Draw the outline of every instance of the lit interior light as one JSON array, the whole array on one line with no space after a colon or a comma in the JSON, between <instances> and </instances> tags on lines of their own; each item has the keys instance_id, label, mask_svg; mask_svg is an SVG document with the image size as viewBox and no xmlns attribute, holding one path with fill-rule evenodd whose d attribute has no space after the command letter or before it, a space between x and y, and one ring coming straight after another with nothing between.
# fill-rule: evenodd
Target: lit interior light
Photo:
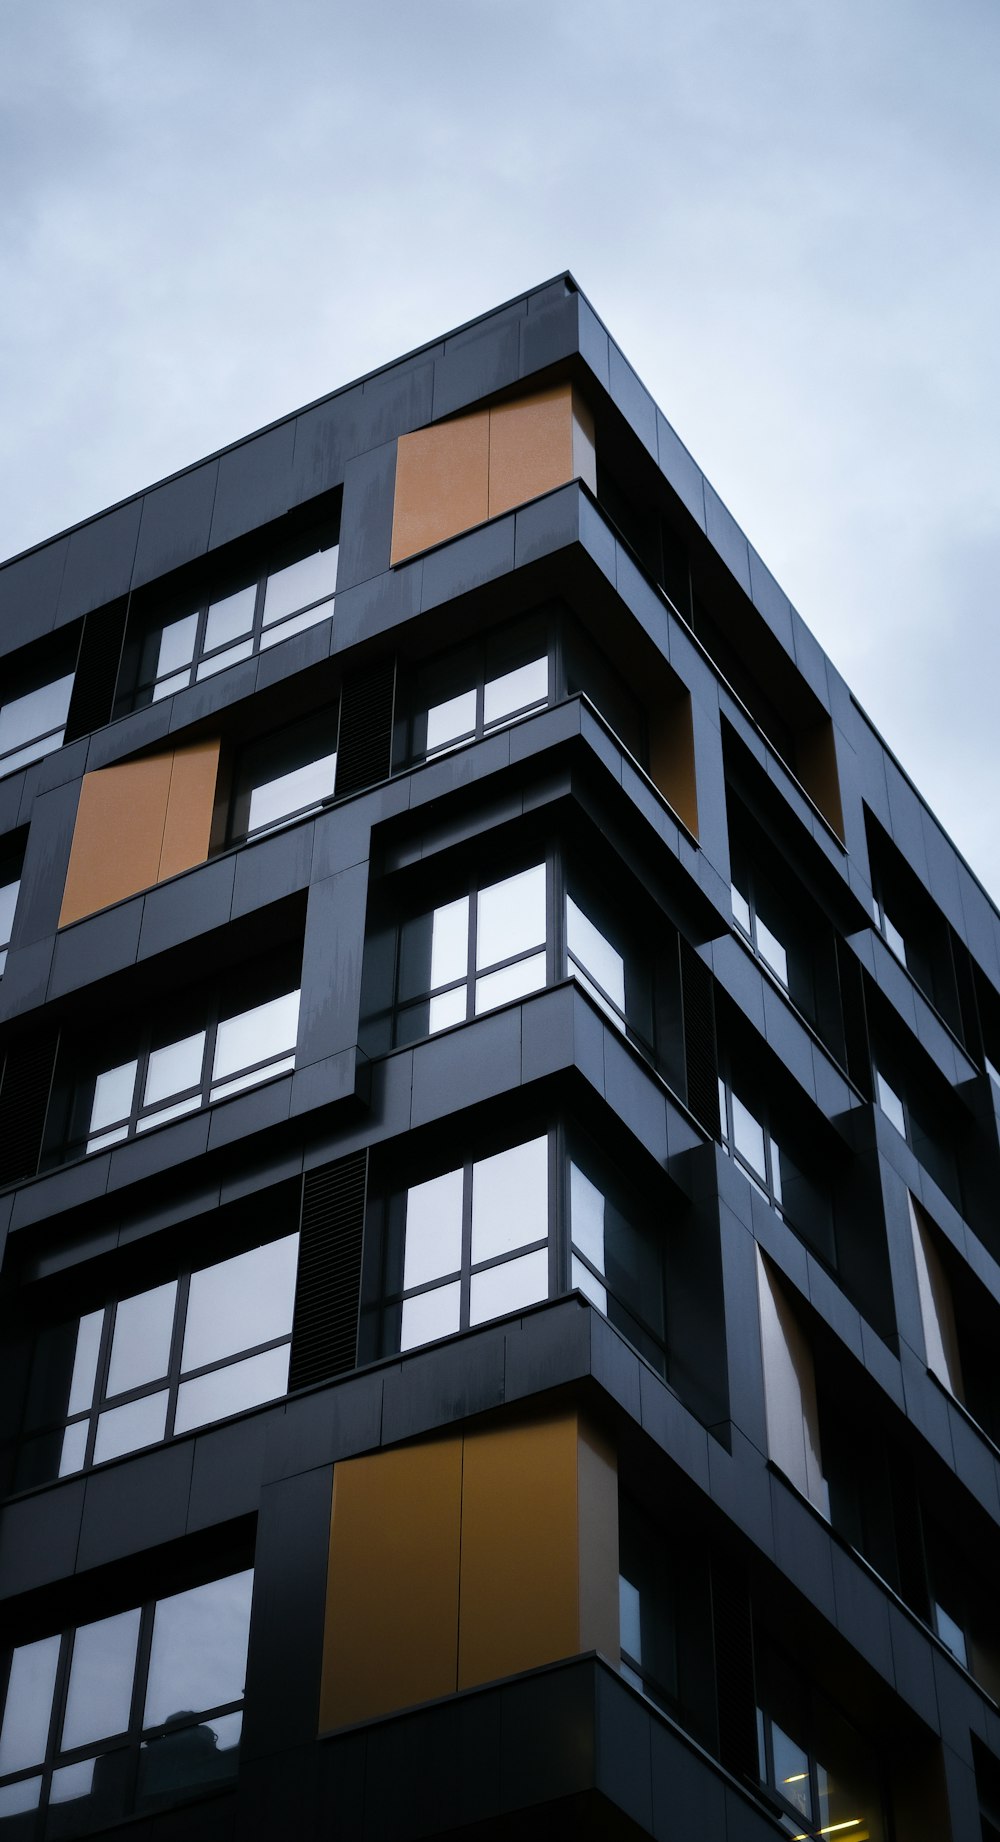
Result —
<instances>
[{"instance_id":1,"label":"lit interior light","mask_svg":"<svg viewBox=\"0 0 1000 1842\"><path fill-rule=\"evenodd\" d=\"M807 1773L803 1771L785 1778L782 1782L788 1784L800 1782L806 1779Z\"/></svg>"}]
</instances>

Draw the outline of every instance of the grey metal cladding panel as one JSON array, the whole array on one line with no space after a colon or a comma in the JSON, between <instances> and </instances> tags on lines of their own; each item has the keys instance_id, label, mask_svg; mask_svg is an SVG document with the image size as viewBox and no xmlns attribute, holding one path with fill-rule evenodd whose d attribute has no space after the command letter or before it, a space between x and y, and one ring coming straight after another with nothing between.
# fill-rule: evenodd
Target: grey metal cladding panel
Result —
<instances>
[{"instance_id":1,"label":"grey metal cladding panel","mask_svg":"<svg viewBox=\"0 0 1000 1842\"><path fill-rule=\"evenodd\" d=\"M262 1588L255 1596L248 1667L246 1716L241 1751L248 1755L273 1753L300 1742L315 1742L330 1532L332 1467L320 1467L262 1489L254 1560ZM273 1694L275 1683L282 1684L280 1695ZM294 1669L288 1669L289 1657L295 1657Z\"/></svg>"},{"instance_id":2,"label":"grey metal cladding panel","mask_svg":"<svg viewBox=\"0 0 1000 1842\"><path fill-rule=\"evenodd\" d=\"M303 956L302 996L296 1061L299 1068L357 1045L365 916L368 888L368 862L349 867L310 889Z\"/></svg>"},{"instance_id":3,"label":"grey metal cladding panel","mask_svg":"<svg viewBox=\"0 0 1000 1842\"><path fill-rule=\"evenodd\" d=\"M489 1325L443 1348L408 1355L400 1364L385 1369L380 1443L386 1445L500 1406L504 1402L505 1336L503 1326Z\"/></svg>"},{"instance_id":4,"label":"grey metal cladding panel","mask_svg":"<svg viewBox=\"0 0 1000 1842\"><path fill-rule=\"evenodd\" d=\"M578 296L578 325L579 347L581 355L601 385L610 392L610 342L608 333L588 303L582 296Z\"/></svg>"},{"instance_id":5,"label":"grey metal cladding panel","mask_svg":"<svg viewBox=\"0 0 1000 1842\"><path fill-rule=\"evenodd\" d=\"M51 937L34 942L29 947L11 949L3 978L0 982L0 1021L5 1021L32 1009L45 1002L54 943Z\"/></svg>"},{"instance_id":6,"label":"grey metal cladding panel","mask_svg":"<svg viewBox=\"0 0 1000 1842\"><path fill-rule=\"evenodd\" d=\"M705 529L704 477L700 468L662 413L657 409L657 442L659 466L674 491L701 529Z\"/></svg>"},{"instance_id":7,"label":"grey metal cladding panel","mask_svg":"<svg viewBox=\"0 0 1000 1842\"><path fill-rule=\"evenodd\" d=\"M56 936L47 996L51 999L75 989L79 989L135 963L144 907L140 897L116 905L79 923Z\"/></svg>"},{"instance_id":8,"label":"grey metal cladding panel","mask_svg":"<svg viewBox=\"0 0 1000 1842\"><path fill-rule=\"evenodd\" d=\"M444 354L449 354L514 321L521 321L527 316L528 308L527 297L521 297L489 315L483 320L478 320L447 337L443 347Z\"/></svg>"},{"instance_id":9,"label":"grey metal cladding panel","mask_svg":"<svg viewBox=\"0 0 1000 1842\"><path fill-rule=\"evenodd\" d=\"M235 878L232 899L231 915L233 919L308 886L311 869L315 825L307 822L243 848L235 857Z\"/></svg>"},{"instance_id":10,"label":"grey metal cladding panel","mask_svg":"<svg viewBox=\"0 0 1000 1842\"><path fill-rule=\"evenodd\" d=\"M515 511L515 534L514 567L519 568L539 557L551 555L577 541L579 536L581 496L578 485L569 483Z\"/></svg>"},{"instance_id":11,"label":"grey metal cladding panel","mask_svg":"<svg viewBox=\"0 0 1000 1842\"><path fill-rule=\"evenodd\" d=\"M331 652L345 651L358 642L411 620L420 611L423 559L418 557L401 567L383 572L337 593Z\"/></svg>"},{"instance_id":12,"label":"grey metal cladding panel","mask_svg":"<svg viewBox=\"0 0 1000 1842\"><path fill-rule=\"evenodd\" d=\"M31 641L50 632L55 624L59 593L70 540L66 536L7 564L0 571L0 655L9 654Z\"/></svg>"},{"instance_id":13,"label":"grey metal cladding panel","mask_svg":"<svg viewBox=\"0 0 1000 1842\"><path fill-rule=\"evenodd\" d=\"M22 873L17 915L19 945L27 945L55 933L68 863L79 798L79 784L64 784L37 799L34 807Z\"/></svg>"},{"instance_id":14,"label":"grey metal cladding panel","mask_svg":"<svg viewBox=\"0 0 1000 1842\"><path fill-rule=\"evenodd\" d=\"M138 955L141 960L215 928L222 928L230 920L236 864L235 855L231 853L153 887L145 894Z\"/></svg>"},{"instance_id":15,"label":"grey metal cladding panel","mask_svg":"<svg viewBox=\"0 0 1000 1842\"><path fill-rule=\"evenodd\" d=\"M520 1008L516 1006L481 1018L464 1029L419 1045L413 1052L411 1124L415 1126L457 1112L470 1105L514 1089L519 1085L521 1064Z\"/></svg>"},{"instance_id":16,"label":"grey metal cladding panel","mask_svg":"<svg viewBox=\"0 0 1000 1842\"><path fill-rule=\"evenodd\" d=\"M179 1537L185 1532L193 1459L193 1441L186 1441L95 1471L87 1479L77 1563L80 1572Z\"/></svg>"},{"instance_id":17,"label":"grey metal cladding panel","mask_svg":"<svg viewBox=\"0 0 1000 1842\"><path fill-rule=\"evenodd\" d=\"M652 1757L650 1735L653 1722L648 1706L637 1696L629 1693L617 1676L600 1669L596 1673L597 1708L595 1777L601 1791L619 1810L623 1810L645 1836L653 1833ZM696 1833L707 1834L702 1821Z\"/></svg>"},{"instance_id":18,"label":"grey metal cladding panel","mask_svg":"<svg viewBox=\"0 0 1000 1842\"><path fill-rule=\"evenodd\" d=\"M650 1832L664 1842L668 1839L699 1836L706 1842L720 1842L726 1835L725 1785L721 1776L704 1755L694 1751L674 1728L653 1719L650 1724L650 1750L653 1818ZM729 1842L743 1842L738 1832L729 1831Z\"/></svg>"},{"instance_id":19,"label":"grey metal cladding panel","mask_svg":"<svg viewBox=\"0 0 1000 1842\"><path fill-rule=\"evenodd\" d=\"M527 311L529 315L540 313L556 303L568 299L577 300L581 298L566 275L554 278L551 282L529 292L526 298Z\"/></svg>"},{"instance_id":20,"label":"grey metal cladding panel","mask_svg":"<svg viewBox=\"0 0 1000 1842\"><path fill-rule=\"evenodd\" d=\"M789 653L793 653L793 633L791 607L788 598L753 546L748 545L751 594L754 605L767 621L769 627Z\"/></svg>"},{"instance_id":21,"label":"grey metal cladding panel","mask_svg":"<svg viewBox=\"0 0 1000 1842\"><path fill-rule=\"evenodd\" d=\"M437 606L512 570L514 565L515 543L515 515L510 513L440 546L424 556L421 589L422 611Z\"/></svg>"},{"instance_id":22,"label":"grey metal cladding panel","mask_svg":"<svg viewBox=\"0 0 1000 1842\"><path fill-rule=\"evenodd\" d=\"M656 404L612 339L609 343L609 363L610 393L617 406L654 459L658 459L657 424Z\"/></svg>"},{"instance_id":23,"label":"grey metal cladding panel","mask_svg":"<svg viewBox=\"0 0 1000 1842\"><path fill-rule=\"evenodd\" d=\"M251 1414L229 1425L209 1429L198 1435L194 1442L192 1481L187 1516L187 1532L207 1527L257 1511L269 1431L283 1417L281 1408Z\"/></svg>"},{"instance_id":24,"label":"grey metal cladding panel","mask_svg":"<svg viewBox=\"0 0 1000 1842\"><path fill-rule=\"evenodd\" d=\"M207 552L220 462L216 459L183 473L146 494L143 503L133 577L133 588L141 585Z\"/></svg>"},{"instance_id":25,"label":"grey metal cladding panel","mask_svg":"<svg viewBox=\"0 0 1000 1842\"><path fill-rule=\"evenodd\" d=\"M354 458L345 466L344 495L337 585L343 590L389 569L396 456L396 443L390 442Z\"/></svg>"},{"instance_id":26,"label":"grey metal cladding panel","mask_svg":"<svg viewBox=\"0 0 1000 1842\"><path fill-rule=\"evenodd\" d=\"M517 381L519 352L519 321L515 320L494 329L487 327L480 337L454 349L446 348L445 355L435 363L432 419L436 420L474 404L484 396Z\"/></svg>"},{"instance_id":27,"label":"grey metal cladding panel","mask_svg":"<svg viewBox=\"0 0 1000 1842\"><path fill-rule=\"evenodd\" d=\"M748 540L732 515L708 481L705 480L706 531L710 541L746 593L751 595L751 587Z\"/></svg>"},{"instance_id":28,"label":"grey metal cladding panel","mask_svg":"<svg viewBox=\"0 0 1000 1842\"><path fill-rule=\"evenodd\" d=\"M523 379L546 367L580 351L579 316L579 296L564 295L542 308L532 312L521 322L519 336L519 370ZM606 383L606 361L601 381Z\"/></svg>"},{"instance_id":29,"label":"grey metal cladding panel","mask_svg":"<svg viewBox=\"0 0 1000 1842\"><path fill-rule=\"evenodd\" d=\"M63 625L111 600L127 594L131 581L142 507L142 499L133 499L82 526L70 534L65 569L58 599L56 625Z\"/></svg>"},{"instance_id":30,"label":"grey metal cladding panel","mask_svg":"<svg viewBox=\"0 0 1000 1842\"><path fill-rule=\"evenodd\" d=\"M363 386L358 384L300 413L295 420L293 464L293 498L295 503L309 499L340 483L343 479L346 462L361 448L358 430L361 421Z\"/></svg>"},{"instance_id":31,"label":"grey metal cladding panel","mask_svg":"<svg viewBox=\"0 0 1000 1842\"><path fill-rule=\"evenodd\" d=\"M397 438L400 434L411 432L429 422L432 415L435 366L431 360L392 369L366 381L363 387L360 424L360 447L367 449Z\"/></svg>"},{"instance_id":32,"label":"grey metal cladding panel","mask_svg":"<svg viewBox=\"0 0 1000 1842\"><path fill-rule=\"evenodd\" d=\"M293 501L292 465L296 434L295 419L291 419L223 454L219 460L218 480L210 524L209 546L213 548L268 522L284 513Z\"/></svg>"},{"instance_id":33,"label":"grey metal cladding panel","mask_svg":"<svg viewBox=\"0 0 1000 1842\"><path fill-rule=\"evenodd\" d=\"M62 1483L58 1487L7 1505L0 1515L0 1597L7 1598L73 1574L84 1502L84 1481L80 1479Z\"/></svg>"},{"instance_id":34,"label":"grey metal cladding panel","mask_svg":"<svg viewBox=\"0 0 1000 1842\"><path fill-rule=\"evenodd\" d=\"M790 604L792 636L792 652L799 671L823 704L829 708L831 701L831 669L823 648L797 610ZM834 673L833 678L839 678L839 674Z\"/></svg>"}]
</instances>

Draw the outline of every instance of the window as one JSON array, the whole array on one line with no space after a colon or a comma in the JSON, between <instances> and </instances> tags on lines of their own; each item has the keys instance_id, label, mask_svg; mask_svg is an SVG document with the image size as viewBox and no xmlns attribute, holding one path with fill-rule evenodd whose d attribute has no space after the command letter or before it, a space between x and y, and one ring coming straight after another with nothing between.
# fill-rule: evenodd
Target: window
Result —
<instances>
[{"instance_id":1,"label":"window","mask_svg":"<svg viewBox=\"0 0 1000 1842\"><path fill-rule=\"evenodd\" d=\"M678 1619L671 1557L653 1522L624 1497L620 1503L619 1532L619 1614L622 1676L666 1711L676 1713L678 1708Z\"/></svg>"},{"instance_id":2,"label":"window","mask_svg":"<svg viewBox=\"0 0 1000 1842\"><path fill-rule=\"evenodd\" d=\"M552 854L523 870L484 885L466 881L465 892L402 921L397 940L382 943L370 956L364 1005L367 1039L373 1054L436 1033L568 977L575 979L613 1023L649 1054L653 1034L651 957L590 886Z\"/></svg>"},{"instance_id":3,"label":"window","mask_svg":"<svg viewBox=\"0 0 1000 1842\"><path fill-rule=\"evenodd\" d=\"M831 1198L826 1188L788 1156L786 1130L782 1130L780 1141L773 1130L770 1112L755 1095L753 1107L740 1094L738 1087L745 1093L755 1088L745 1073L733 1080L719 1077L719 1105L723 1146L757 1192L777 1210L830 1267L836 1267L836 1249ZM804 1143L804 1132L800 1125L797 1142Z\"/></svg>"},{"instance_id":4,"label":"window","mask_svg":"<svg viewBox=\"0 0 1000 1842\"><path fill-rule=\"evenodd\" d=\"M866 811L866 818L873 893L873 915L875 924L892 953L956 1035L962 1040L963 1025L957 987L953 936L950 927L891 838Z\"/></svg>"},{"instance_id":5,"label":"window","mask_svg":"<svg viewBox=\"0 0 1000 1842\"><path fill-rule=\"evenodd\" d=\"M579 1289L662 1374L664 1369L665 1325L664 1240L647 1208L611 1167L556 1131L426 1178L390 1198L387 1217L384 1352L415 1347L531 1305L571 1289Z\"/></svg>"},{"instance_id":6,"label":"window","mask_svg":"<svg viewBox=\"0 0 1000 1842\"><path fill-rule=\"evenodd\" d=\"M10 671L0 709L0 777L41 758L62 745L74 680L76 640L69 650L66 641L56 649L63 658L63 668L56 677L52 675L54 661L50 652L47 663Z\"/></svg>"},{"instance_id":7,"label":"window","mask_svg":"<svg viewBox=\"0 0 1000 1842\"><path fill-rule=\"evenodd\" d=\"M822 1460L815 1374L811 1348L796 1314L775 1271L757 1249L758 1296L764 1376L765 1410L769 1458L827 1520L830 1513L829 1491Z\"/></svg>"},{"instance_id":8,"label":"window","mask_svg":"<svg viewBox=\"0 0 1000 1842\"><path fill-rule=\"evenodd\" d=\"M67 1475L275 1399L286 1392L299 1237L292 1234L190 1272L43 1330L36 1346L16 1483L22 1488Z\"/></svg>"},{"instance_id":9,"label":"window","mask_svg":"<svg viewBox=\"0 0 1000 1842\"><path fill-rule=\"evenodd\" d=\"M159 700L249 658L332 616L337 574L338 537L328 534L324 543L315 538L315 548L276 564L267 574L250 576L214 597L180 599L167 618L156 618L136 641L129 644L124 676L132 681L123 707L136 708Z\"/></svg>"},{"instance_id":10,"label":"window","mask_svg":"<svg viewBox=\"0 0 1000 1842\"><path fill-rule=\"evenodd\" d=\"M142 1031L125 1027L103 1029L104 1052L97 1058L82 1041L75 1054L70 1047L57 1068L57 1087L50 1110L46 1150L47 1161L95 1153L290 1071L294 1068L300 991L287 989L288 973L278 960L256 987L263 1000L247 1007L248 980L244 976L218 993L181 993Z\"/></svg>"},{"instance_id":11,"label":"window","mask_svg":"<svg viewBox=\"0 0 1000 1842\"><path fill-rule=\"evenodd\" d=\"M925 1081L913 1064L915 1060L901 1041L893 1047L884 1039L876 1043L874 1058L874 1091L877 1105L908 1144L921 1164L958 1209L962 1210L962 1197L955 1143L958 1113L943 1081Z\"/></svg>"},{"instance_id":12,"label":"window","mask_svg":"<svg viewBox=\"0 0 1000 1842\"><path fill-rule=\"evenodd\" d=\"M881 897L877 894L874 899L874 915L877 926L891 950L905 967L907 966L906 942L902 932L892 918Z\"/></svg>"},{"instance_id":13,"label":"window","mask_svg":"<svg viewBox=\"0 0 1000 1842\"><path fill-rule=\"evenodd\" d=\"M777 930L785 931L778 917L777 904L763 878L752 878L747 870L742 869L732 882L732 898L733 914L738 926L754 947L756 952L786 990L790 990L789 953ZM770 925L765 916L770 916Z\"/></svg>"},{"instance_id":14,"label":"window","mask_svg":"<svg viewBox=\"0 0 1000 1842\"><path fill-rule=\"evenodd\" d=\"M7 955L12 936L15 912L19 893L25 834L0 839L0 977L5 970Z\"/></svg>"},{"instance_id":15,"label":"window","mask_svg":"<svg viewBox=\"0 0 1000 1842\"><path fill-rule=\"evenodd\" d=\"M228 843L257 836L317 810L327 800L333 796L337 761L337 712L323 711L248 746L240 755L236 767L228 831Z\"/></svg>"},{"instance_id":16,"label":"window","mask_svg":"<svg viewBox=\"0 0 1000 1842\"><path fill-rule=\"evenodd\" d=\"M882 1795L873 1751L842 1714L775 1653L763 1649L758 1662L758 1767L760 1779L777 1808L783 1830L799 1842L835 1835L847 1842L886 1842Z\"/></svg>"},{"instance_id":17,"label":"window","mask_svg":"<svg viewBox=\"0 0 1000 1842\"><path fill-rule=\"evenodd\" d=\"M911 1232L928 1368L955 1398L965 1402L958 1336L950 1286L935 1234L929 1219L919 1203L908 1193Z\"/></svg>"},{"instance_id":18,"label":"window","mask_svg":"<svg viewBox=\"0 0 1000 1842\"><path fill-rule=\"evenodd\" d=\"M75 1629L17 1646L9 1655L3 1722L0 1732L0 1820L25 1814L13 1832L20 1836L70 1836L104 1826L134 1809L147 1810L233 1782L237 1771L253 1578L248 1569L79 1625Z\"/></svg>"}]
</instances>

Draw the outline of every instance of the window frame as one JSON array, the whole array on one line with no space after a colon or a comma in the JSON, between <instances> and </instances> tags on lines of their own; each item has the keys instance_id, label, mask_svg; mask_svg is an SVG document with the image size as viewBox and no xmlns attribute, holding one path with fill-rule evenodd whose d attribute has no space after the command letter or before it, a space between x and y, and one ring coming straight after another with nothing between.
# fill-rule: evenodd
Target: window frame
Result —
<instances>
[{"instance_id":1,"label":"window frame","mask_svg":"<svg viewBox=\"0 0 1000 1842\"><path fill-rule=\"evenodd\" d=\"M36 1642L59 1640L48 1714L43 1759L3 1774L0 1791L40 1778L38 1803L3 1815L22 1818L25 1826L15 1833L49 1834L48 1811L59 1806L51 1797L55 1772L75 1765L115 1757L121 1771L117 1812L99 1814L100 1826L137 1813L151 1813L170 1804L186 1802L235 1788L246 1692L246 1662L243 1693L203 1709L189 1710L197 1718L181 1723L178 1717L146 1724L144 1718L149 1685L156 1608L188 1592L249 1575L250 1600L246 1628L249 1645L254 1581L252 1562L228 1572L194 1578L168 1592L144 1596L138 1605L101 1609L95 1617L86 1617L21 1643L5 1644L0 1653L0 1705L5 1719L14 1654ZM60 1744L66 1717L75 1647L81 1630L133 1612L139 1613L127 1724L113 1733L66 1748ZM181 1733L237 1714L241 1715L241 1732L234 1748L233 1770L227 1779L178 1787L176 1796L140 1798L142 1754L147 1746L172 1733ZM89 1834L94 1826L93 1817L78 1828L63 1833Z\"/></svg>"},{"instance_id":2,"label":"window frame","mask_svg":"<svg viewBox=\"0 0 1000 1842\"><path fill-rule=\"evenodd\" d=\"M24 652L7 661L5 668L9 674L0 706L0 779L30 766L63 746L75 684L82 624L73 627L26 648ZM54 691L65 686L65 709L58 720L11 746L3 746L4 716L18 705L37 694Z\"/></svg>"},{"instance_id":3,"label":"window frame","mask_svg":"<svg viewBox=\"0 0 1000 1842\"><path fill-rule=\"evenodd\" d=\"M336 799L336 775L339 756L340 701L339 694L332 704L310 712L293 724L286 724L261 736L251 738L235 753L222 849L255 841L316 813ZM262 788L331 757L332 761L329 790L305 804L288 810L276 818L254 826L249 825L254 794ZM305 729L309 735L322 732L324 720L329 720L334 746L324 755L315 755L269 780L252 779L250 765L256 756L266 757L269 751L280 750L283 743L293 743ZM243 824L241 809L245 803L247 824Z\"/></svg>"}]
</instances>

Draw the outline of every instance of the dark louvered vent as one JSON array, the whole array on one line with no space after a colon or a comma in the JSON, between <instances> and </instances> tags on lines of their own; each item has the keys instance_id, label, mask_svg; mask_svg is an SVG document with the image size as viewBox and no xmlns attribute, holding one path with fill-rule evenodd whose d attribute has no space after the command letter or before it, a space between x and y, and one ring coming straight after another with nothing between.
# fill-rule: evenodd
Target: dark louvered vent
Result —
<instances>
[{"instance_id":1,"label":"dark louvered vent","mask_svg":"<svg viewBox=\"0 0 1000 1842\"><path fill-rule=\"evenodd\" d=\"M719 1756L723 1765L738 1779L758 1779L755 1677L751 1609L748 1581L729 1561L714 1558L712 1566L712 1602L714 1658L719 1737Z\"/></svg>"},{"instance_id":2,"label":"dark louvered vent","mask_svg":"<svg viewBox=\"0 0 1000 1842\"><path fill-rule=\"evenodd\" d=\"M336 786L338 798L388 779L391 767L396 661L391 659L345 679L342 690Z\"/></svg>"},{"instance_id":3,"label":"dark louvered vent","mask_svg":"<svg viewBox=\"0 0 1000 1842\"><path fill-rule=\"evenodd\" d=\"M843 940L837 939L837 950L840 990L843 1013L847 1071L851 1079L865 1097L871 1101L873 1095L871 1060L866 1015L863 972L858 960Z\"/></svg>"},{"instance_id":4,"label":"dark louvered vent","mask_svg":"<svg viewBox=\"0 0 1000 1842\"><path fill-rule=\"evenodd\" d=\"M37 1035L11 1045L7 1052L0 1091L0 1184L10 1183L35 1174L39 1161L58 1042L58 1032L41 1030Z\"/></svg>"},{"instance_id":5,"label":"dark louvered vent","mask_svg":"<svg viewBox=\"0 0 1000 1842\"><path fill-rule=\"evenodd\" d=\"M699 1122L712 1137L720 1138L717 1053L713 980L710 971L686 939L682 937L680 943L683 1014L688 1106Z\"/></svg>"},{"instance_id":6,"label":"dark louvered vent","mask_svg":"<svg viewBox=\"0 0 1000 1842\"><path fill-rule=\"evenodd\" d=\"M125 627L126 602L121 600L86 616L65 732L65 741L70 742L107 724L111 719Z\"/></svg>"},{"instance_id":7,"label":"dark louvered vent","mask_svg":"<svg viewBox=\"0 0 1000 1842\"><path fill-rule=\"evenodd\" d=\"M303 1182L301 1230L289 1386L293 1390L350 1370L356 1365L363 1230L367 1181L367 1151L360 1151L305 1175Z\"/></svg>"}]
</instances>

